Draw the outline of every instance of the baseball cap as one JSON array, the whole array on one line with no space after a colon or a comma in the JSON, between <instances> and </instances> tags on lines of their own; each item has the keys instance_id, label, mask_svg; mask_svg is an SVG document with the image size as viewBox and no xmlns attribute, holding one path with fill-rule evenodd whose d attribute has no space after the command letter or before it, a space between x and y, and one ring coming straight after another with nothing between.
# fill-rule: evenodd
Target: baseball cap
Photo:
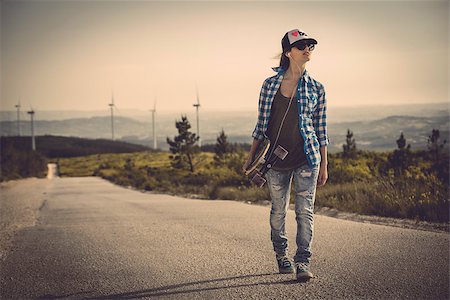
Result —
<instances>
[{"instance_id":1,"label":"baseball cap","mask_svg":"<svg viewBox=\"0 0 450 300\"><path fill-rule=\"evenodd\" d=\"M313 44L318 44L317 40L307 35L304 31L298 29L294 29L287 32L282 39L282 46L283 50L286 49L290 49L291 47L295 42L302 41L302 40L311 42Z\"/></svg>"}]
</instances>

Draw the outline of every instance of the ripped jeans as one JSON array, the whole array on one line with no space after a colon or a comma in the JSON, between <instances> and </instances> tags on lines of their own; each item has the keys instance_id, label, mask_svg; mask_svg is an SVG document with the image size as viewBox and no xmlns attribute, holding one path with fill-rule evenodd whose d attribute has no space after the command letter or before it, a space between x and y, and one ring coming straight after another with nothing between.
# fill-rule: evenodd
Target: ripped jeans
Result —
<instances>
[{"instance_id":1,"label":"ripped jeans","mask_svg":"<svg viewBox=\"0 0 450 300\"><path fill-rule=\"evenodd\" d=\"M311 246L313 238L313 215L317 182L319 170L319 166L310 167L306 164L296 169L288 171L276 171L271 169L266 173L266 177L272 201L272 205L270 214L271 240L273 244L274 251L280 256L287 255L288 247L288 241L285 229L285 218L289 205L291 185L292 179L294 183L295 201L295 210L297 225L297 233L296 238L297 250L294 258L294 262L299 262L310 263L310 258L312 255Z\"/></svg>"}]
</instances>

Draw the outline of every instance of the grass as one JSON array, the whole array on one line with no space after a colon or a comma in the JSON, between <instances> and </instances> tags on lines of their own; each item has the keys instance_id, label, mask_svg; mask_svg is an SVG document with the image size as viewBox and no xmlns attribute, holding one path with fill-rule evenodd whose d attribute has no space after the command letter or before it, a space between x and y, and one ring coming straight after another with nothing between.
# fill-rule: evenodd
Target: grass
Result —
<instances>
[{"instance_id":1,"label":"grass","mask_svg":"<svg viewBox=\"0 0 450 300\"><path fill-rule=\"evenodd\" d=\"M187 170L175 169L171 167L170 153L141 152L130 154L103 154L72 158L59 158L61 176L100 176L120 185L131 186L143 190L154 191L176 195L214 199L254 201L271 200L267 187L259 188L253 187L240 170L245 154L239 153L233 156L224 164L216 164L212 153L201 152L195 159L195 172L191 173ZM350 164L346 164L339 158L330 157L329 180L326 185L317 189L316 198L316 206L325 206L348 212L363 214L441 222L448 222L449 218L448 186L444 186L435 175L426 173L418 168L413 168L403 177L395 177L391 173L381 177L371 164L372 159L384 160L372 153L374 159L365 157ZM291 195L291 203L295 199Z\"/></svg>"}]
</instances>

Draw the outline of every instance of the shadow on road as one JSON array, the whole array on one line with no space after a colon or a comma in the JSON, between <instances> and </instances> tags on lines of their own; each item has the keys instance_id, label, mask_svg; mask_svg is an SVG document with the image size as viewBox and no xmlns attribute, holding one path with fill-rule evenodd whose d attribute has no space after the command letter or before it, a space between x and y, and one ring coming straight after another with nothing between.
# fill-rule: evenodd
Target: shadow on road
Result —
<instances>
[{"instance_id":1,"label":"shadow on road","mask_svg":"<svg viewBox=\"0 0 450 300\"><path fill-rule=\"evenodd\" d=\"M62 299L71 297L71 298L77 295L85 294L89 294L93 292L91 291L87 291L89 292L81 292L69 294L62 295L56 296L47 294L36 298L34 298L38 300L45 299ZM81 297L80 299L82 299Z\"/></svg>"},{"instance_id":2,"label":"shadow on road","mask_svg":"<svg viewBox=\"0 0 450 300\"><path fill-rule=\"evenodd\" d=\"M263 274L237 276L207 280L191 282L160 287L131 292L106 295L82 299L128 299L148 297L148 298L162 296L208 291L233 288L256 286L262 285L285 284L298 284L298 282L290 277L291 279L283 281L278 281L274 278L261 282L259 279L257 282L237 284L235 283L222 284L218 286L209 287L201 286L194 288L173 291L176 289L198 285L204 285L212 283L223 283L230 280L254 278L258 279L259 277L275 275L281 275L278 273L267 273Z\"/></svg>"}]
</instances>

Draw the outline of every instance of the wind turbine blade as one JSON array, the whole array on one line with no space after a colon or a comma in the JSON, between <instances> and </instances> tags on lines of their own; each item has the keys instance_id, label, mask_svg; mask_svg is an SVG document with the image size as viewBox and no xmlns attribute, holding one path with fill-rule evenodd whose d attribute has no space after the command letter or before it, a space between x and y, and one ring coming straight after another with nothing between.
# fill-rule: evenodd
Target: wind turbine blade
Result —
<instances>
[{"instance_id":1,"label":"wind turbine blade","mask_svg":"<svg viewBox=\"0 0 450 300\"><path fill-rule=\"evenodd\" d=\"M197 83L195 84L196 86L196 90L197 104L200 105L199 96Z\"/></svg>"},{"instance_id":2,"label":"wind turbine blade","mask_svg":"<svg viewBox=\"0 0 450 300\"><path fill-rule=\"evenodd\" d=\"M118 113L118 114L123 116L120 110L119 110L117 106L114 106L114 108Z\"/></svg>"}]
</instances>

